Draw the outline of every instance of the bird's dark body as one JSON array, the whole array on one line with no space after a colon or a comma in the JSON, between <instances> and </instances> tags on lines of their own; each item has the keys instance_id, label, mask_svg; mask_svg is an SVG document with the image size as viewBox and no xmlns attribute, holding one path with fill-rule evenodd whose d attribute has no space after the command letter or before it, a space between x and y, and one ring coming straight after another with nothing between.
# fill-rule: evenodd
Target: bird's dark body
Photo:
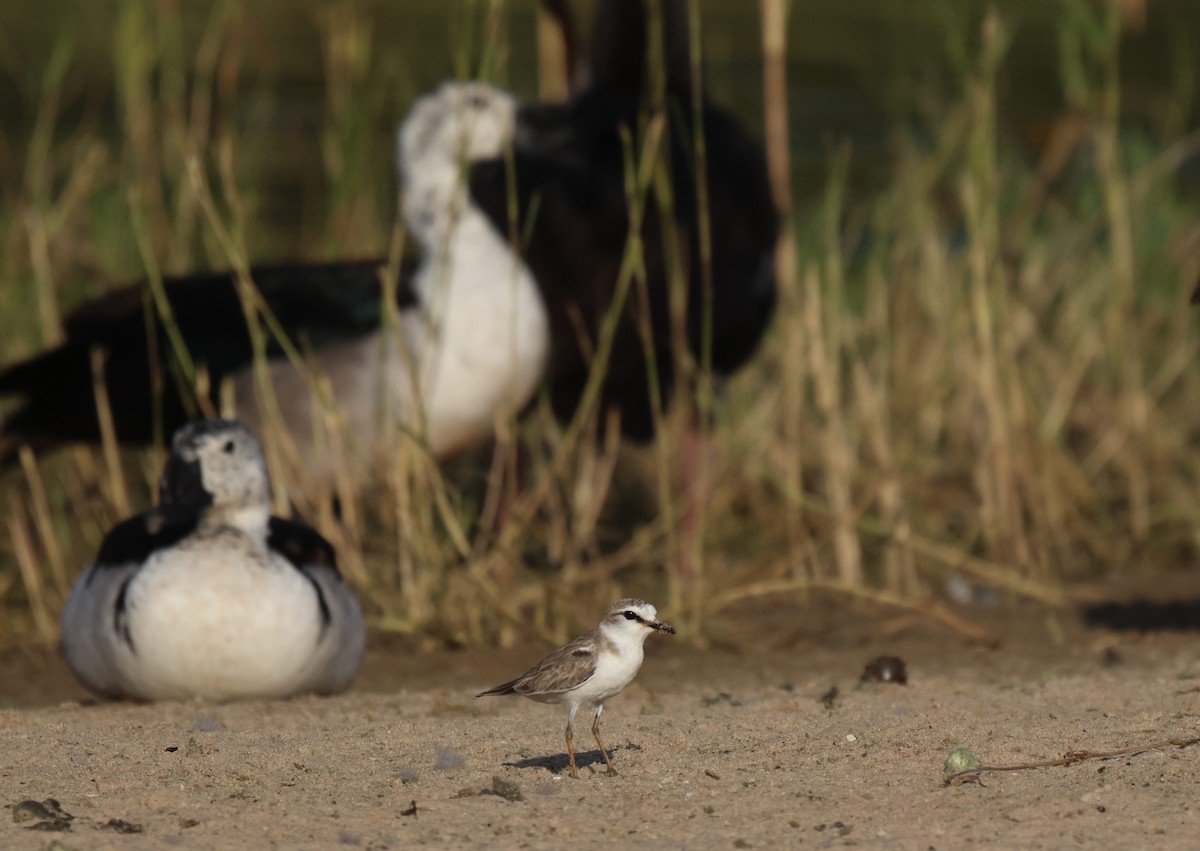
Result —
<instances>
[{"instance_id":1,"label":"bird's dark body","mask_svg":"<svg viewBox=\"0 0 1200 851\"><path fill-rule=\"evenodd\" d=\"M119 288L74 310L65 321L66 341L60 346L0 371L0 396L22 396L22 403L4 422L4 435L39 449L75 442L99 442L101 435L93 389L91 351L98 348L104 355L105 386L118 440L128 444L149 444L158 433L168 435L197 414L193 393L181 377L177 355L153 301L148 285ZM254 285L288 337L304 352L358 337L379 328L382 309L382 260L262 267L250 271ZM252 362L254 349L233 273L212 273L164 279L164 291L181 338L195 364L207 370L213 403L222 379L245 369ZM413 304L405 266L397 292L399 307ZM264 326L268 357L282 357L281 345ZM0 451L0 466L11 459L11 445Z\"/></svg>"},{"instance_id":2,"label":"bird's dark body","mask_svg":"<svg viewBox=\"0 0 1200 851\"><path fill-rule=\"evenodd\" d=\"M645 274L645 297L633 290L623 303L601 393L601 407L621 409L623 433L643 440L653 434L652 357L662 404L668 401L676 369L672 352L670 301L671 264L677 257L686 294L686 339L694 359L727 375L742 365L755 350L774 312L776 293L773 261L779 223L771 195L764 151L732 115L703 98L701 110L707 205L700 198L685 3L664 3L665 136L660 155L669 176L671 208L652 190L647 194L640 236ZM524 107L519 117L512 169L500 160L474 165L471 175L472 196L502 232L529 236L521 251L545 295L551 322L550 397L560 419L573 417L584 391L602 321L612 306L629 241L631 216L625 181L631 151L622 134L636 143L645 129L648 103L646 65L647 11L642 0L610 0L599 5L587 81L566 105ZM710 224L711 266L705 270L700 229L702 214ZM516 195L517 221L510 219L510 195ZM642 327L650 329L650 344L643 339ZM671 218L673 235L663 226Z\"/></svg>"},{"instance_id":3,"label":"bird's dark body","mask_svg":"<svg viewBox=\"0 0 1200 851\"><path fill-rule=\"evenodd\" d=\"M632 288L622 306L601 392L601 406L620 408L624 433L643 440L653 434L650 354L653 358L663 404L668 400L675 368L671 348L670 263L663 220L670 215L678 241L687 306L686 333L688 346L699 364L708 363L718 374L730 374L751 356L775 310L773 252L779 223L771 201L762 152L729 115L711 106L703 116L710 198L707 210L712 232L711 291L706 292L699 228L700 214L689 108L675 99L665 152L671 180L674 209L666 212L653 195L647 199L640 235L645 275L644 297ZM571 418L583 394L602 322L614 302L630 232L630 211L624 183L626 153L620 128L636 133L641 114L638 97L593 89L566 107L532 107L522 111L522 127L554 126L525 144L519 138L514 157L518 220L514 230L530 234L522 253L544 292L551 321L550 396L557 416ZM472 168L472 196L500 229L509 232L507 166L499 161ZM704 351L706 322L711 332L711 349ZM642 326L650 329L650 346L643 341Z\"/></svg>"}]
</instances>

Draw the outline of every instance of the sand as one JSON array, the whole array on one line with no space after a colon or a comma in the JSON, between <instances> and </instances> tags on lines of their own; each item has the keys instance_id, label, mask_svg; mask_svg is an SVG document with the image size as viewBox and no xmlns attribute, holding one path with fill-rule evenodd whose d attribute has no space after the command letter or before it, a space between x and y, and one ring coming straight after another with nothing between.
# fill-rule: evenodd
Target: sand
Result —
<instances>
[{"instance_id":1,"label":"sand","mask_svg":"<svg viewBox=\"0 0 1200 851\"><path fill-rule=\"evenodd\" d=\"M1085 629L1074 616L1024 609L980 614L1003 640L999 647L984 647L940 626L865 610L783 607L729 622L716 645L705 649L653 635L639 680L606 707L603 729L620 775L608 777L584 723L579 729L581 780L565 775L564 710L516 698L473 699L473 693L517 674L548 648L422 652L401 641L374 642L359 682L346 696L235 704L98 704L88 700L54 652L10 649L0 664L0 848L502 848L1200 848L1200 746L1149 746L1200 737L1200 636L1193 632L1134 634ZM1010 772L984 772L976 783L944 784L943 760L954 747L969 746L986 767L1050 761L1073 751L1145 750L1116 757ZM858 684L865 662L892 653L907 662L908 684ZM38 813L19 802L57 800Z\"/></svg>"}]
</instances>

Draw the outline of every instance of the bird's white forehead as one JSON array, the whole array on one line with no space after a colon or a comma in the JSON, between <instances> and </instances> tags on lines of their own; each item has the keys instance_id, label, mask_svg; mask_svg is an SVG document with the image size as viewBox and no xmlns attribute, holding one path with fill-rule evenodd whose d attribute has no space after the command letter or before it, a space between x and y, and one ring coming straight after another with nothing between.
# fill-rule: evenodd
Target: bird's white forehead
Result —
<instances>
[{"instance_id":1,"label":"bird's white forehead","mask_svg":"<svg viewBox=\"0 0 1200 851\"><path fill-rule=\"evenodd\" d=\"M240 442L245 441L256 442L251 434L237 421L219 420L203 420L190 423L177 430L172 439L172 448L175 453L193 461L204 448L220 440L235 439Z\"/></svg>"},{"instance_id":2,"label":"bird's white forehead","mask_svg":"<svg viewBox=\"0 0 1200 851\"><path fill-rule=\"evenodd\" d=\"M633 611L639 615L644 619L652 621L657 621L657 611L655 606L643 600L635 598L625 598L614 603L608 610L608 615L619 615L625 611Z\"/></svg>"},{"instance_id":3,"label":"bird's white forehead","mask_svg":"<svg viewBox=\"0 0 1200 851\"><path fill-rule=\"evenodd\" d=\"M237 421L215 419L189 423L178 430L172 440L173 454L189 463L199 463L204 488L211 494L226 493L247 487L268 488L266 463L261 445L251 432Z\"/></svg>"}]
</instances>

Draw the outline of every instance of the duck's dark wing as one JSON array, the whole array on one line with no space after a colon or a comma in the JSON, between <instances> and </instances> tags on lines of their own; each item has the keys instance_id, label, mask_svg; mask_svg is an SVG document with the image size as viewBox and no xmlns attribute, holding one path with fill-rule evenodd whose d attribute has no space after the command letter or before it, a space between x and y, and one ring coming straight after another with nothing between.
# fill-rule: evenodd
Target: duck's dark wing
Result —
<instances>
[{"instance_id":1,"label":"duck's dark wing","mask_svg":"<svg viewBox=\"0 0 1200 851\"><path fill-rule=\"evenodd\" d=\"M74 584L65 606L61 628L63 650L69 665L83 684L94 692L107 697L118 698L125 694L118 657L122 654L138 653L128 626L127 589L136 574L155 552L172 547L196 530L198 514L156 508L126 520L114 527L105 538L95 560Z\"/></svg>"},{"instance_id":2,"label":"duck's dark wing","mask_svg":"<svg viewBox=\"0 0 1200 851\"><path fill-rule=\"evenodd\" d=\"M145 284L120 289L80 306L65 321L66 341L60 346L0 371L0 396L19 396L23 403L3 422L0 466L9 461L19 442L43 449L70 442L97 442L100 436L93 391L90 352L98 348L105 354L105 381L118 439L126 443L148 443L154 439L156 422L167 435L197 413L191 388L177 378L179 360ZM288 337L296 343L316 350L370 332L380 323L383 261L369 261L252 268L251 279ZM164 289L183 342L193 363L206 366L215 397L222 378L245 368L252 361L253 349L233 273L217 273L165 279ZM401 308L414 302L409 283L414 265L404 265L396 295ZM270 334L269 356L281 355L279 344Z\"/></svg>"},{"instance_id":3,"label":"duck's dark wing","mask_svg":"<svg viewBox=\"0 0 1200 851\"><path fill-rule=\"evenodd\" d=\"M78 582L71 596L83 598L68 606L64 618L64 635L71 617L82 617L86 620L112 617L111 632L114 639L124 641L134 650L126 621L126 588L136 573L154 553L174 546L194 532L198 526L200 515L191 511L156 508L121 522L106 535L95 560Z\"/></svg>"},{"instance_id":4,"label":"duck's dark wing","mask_svg":"<svg viewBox=\"0 0 1200 851\"><path fill-rule=\"evenodd\" d=\"M173 546L196 530L199 522L199 514L191 511L178 511L156 508L123 521L113 528L106 536L90 569L91 574L82 581L91 581L96 573L131 565L140 566L156 551Z\"/></svg>"},{"instance_id":5,"label":"duck's dark wing","mask_svg":"<svg viewBox=\"0 0 1200 851\"><path fill-rule=\"evenodd\" d=\"M344 583L337 568L335 549L320 533L303 523L271 516L268 531L268 547L288 560L311 582L315 591L322 621L321 634L309 667L309 678L303 690L324 694L340 693L350 686L361 664L365 648L366 633L365 622L352 590Z\"/></svg>"}]
</instances>

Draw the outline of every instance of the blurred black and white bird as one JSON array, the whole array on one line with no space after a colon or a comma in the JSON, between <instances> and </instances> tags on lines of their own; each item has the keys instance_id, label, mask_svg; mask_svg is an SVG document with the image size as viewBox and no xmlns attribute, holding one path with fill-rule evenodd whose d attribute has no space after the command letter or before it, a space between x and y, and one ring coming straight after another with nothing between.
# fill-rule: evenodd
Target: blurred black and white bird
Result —
<instances>
[{"instance_id":1,"label":"blurred black and white bird","mask_svg":"<svg viewBox=\"0 0 1200 851\"><path fill-rule=\"evenodd\" d=\"M450 82L416 102L399 130L397 148L407 230L420 251L420 262L402 265L397 291L398 327L385 328L381 260L252 269L249 276L283 332L308 356L302 365L286 358L278 340L270 340L267 382L307 475L327 479L336 463L367 469L374 449L398 428L418 435L438 458L487 439L498 421L522 409L542 378L548 346L547 318L534 279L503 237L470 201L462 169L472 161L498 157L513 132L517 104L509 94L487 84ZM86 304L66 318L64 344L0 372L0 395L20 397L21 403L3 423L0 465L10 464L22 442L38 450L73 442L99 442L101 434L94 397L90 350L103 351L105 386L118 440L135 444L152 442L158 423L169 431L189 419L188 388L170 380L179 363L169 334L141 287L129 287ZM251 365L254 350L233 273L180 277L165 281L165 294L190 359L206 368L212 389L209 405L215 410L221 382L232 379L237 415L260 434L266 418ZM331 456L312 386L327 379L333 415L345 424L349 452L339 457Z\"/></svg>"},{"instance_id":2,"label":"blurred black and white bird","mask_svg":"<svg viewBox=\"0 0 1200 851\"><path fill-rule=\"evenodd\" d=\"M780 226L763 147L734 116L709 100L693 70L687 0L599 0L592 30L589 62L578 64L573 96L564 104L525 106L518 116L511 163L498 159L476 163L471 168L471 195L499 229L526 235L521 254L538 281L549 313L551 342L547 379L549 399L559 421L576 419L591 382L598 378L597 422L603 427L618 413L622 435L642 442L653 437L662 416L676 398L698 400L696 377L729 377L752 357L771 322L776 304L775 254ZM681 577L693 576L700 547L701 511L708 498L700 472L702 441L692 416L686 417L675 474L681 498L677 560ZM628 175L644 169L647 162L655 163L640 198L631 196ZM612 333L607 361L596 357L605 334ZM632 261L640 266L640 282L631 285ZM551 9L567 9L565 0L555 0Z\"/></svg>"},{"instance_id":3,"label":"blurred black and white bird","mask_svg":"<svg viewBox=\"0 0 1200 851\"><path fill-rule=\"evenodd\" d=\"M573 416L584 394L602 324L615 300L630 241L631 213L626 181L629 152L625 136L636 146L654 116L664 121L660 160L670 189L652 188L646 196L638 235L645 276L645 299L632 290L620 307L611 354L602 376L600 407L620 410L622 433L640 440L653 436L655 401L666 407L681 367L672 337L672 269L681 277L686 344L695 363L724 377L750 359L769 325L776 303L774 257L779 228L763 147L732 114L703 97L698 98L690 59L688 5L684 0L661 0L661 45L653 45L647 0L600 0L592 28L589 61L571 63L576 70L573 96L564 104L524 106L518 114L512 167L500 159L478 162L471 169L472 197L502 232L528 234L521 254L537 279L549 311L551 334L548 380L555 413L564 420ZM659 92L649 53L661 53ZM705 259L701 220L708 220L710 257ZM564 0L546 4L559 16L570 8ZM511 217L511 193L516 193L516 222ZM704 156L700 160L697 135L703 140ZM675 236L665 234L668 220Z\"/></svg>"},{"instance_id":4,"label":"blurred black and white bird","mask_svg":"<svg viewBox=\"0 0 1200 851\"><path fill-rule=\"evenodd\" d=\"M348 689L359 668L365 648L365 624L355 597L338 572L334 549L318 532L301 523L269 515L270 484L260 444L240 422L204 419L184 426L175 435L161 481L159 506L116 525L107 535L96 559L74 584L62 617L62 644L70 668L88 689L106 698L148 700L281 698L303 693L334 694Z\"/></svg>"},{"instance_id":5,"label":"blurred black and white bird","mask_svg":"<svg viewBox=\"0 0 1200 851\"><path fill-rule=\"evenodd\" d=\"M611 353L600 382L600 411L620 411L622 433L643 440L653 435L655 407L669 403L677 373L685 372L672 338L672 276L683 282L684 337L691 359L721 375L731 374L752 356L772 317L776 299L773 258L779 225L761 146L733 116L698 94L689 53L687 4L681 0L662 1L662 82L655 97L647 58L651 41L646 0L600 0L588 60L570 59L577 71L573 97L565 104L517 108L511 96L482 83L448 84L416 104L402 129L399 158L404 187L404 218L423 259L401 267L397 295L402 335L382 332L381 268L378 260L251 269L250 276L287 337L300 342L325 377L361 464L393 423L422 433L438 457L488 437L497 418L522 408L544 374L555 413L564 421L573 417L585 392L602 323L616 300L630 236L625 133L637 140L653 113L665 129L661 154L668 187L648 193L638 235L645 274L644 297L630 292L620 306ZM71 442L100 440L88 350L106 353L105 378L117 436L126 443L149 443L158 417L168 430L190 416L183 392L169 380L158 390L154 376L172 374L172 345L140 288L130 288L85 305L66 319L64 345L0 372L0 395L22 399L0 431L0 467L11 463L21 442L40 450ZM192 359L206 366L214 393L224 377L234 377L238 414L257 427L261 421L249 364L253 352L232 274L178 278L165 282L168 300ZM281 411L305 465L318 475L332 464L322 453L309 381L272 345L270 373ZM575 42L565 0L543 0ZM501 149L510 133L514 152L509 166ZM519 258L509 249L512 234L523 236ZM703 170L699 168L697 134L704 142ZM706 255L701 219L711 234Z\"/></svg>"}]
</instances>

